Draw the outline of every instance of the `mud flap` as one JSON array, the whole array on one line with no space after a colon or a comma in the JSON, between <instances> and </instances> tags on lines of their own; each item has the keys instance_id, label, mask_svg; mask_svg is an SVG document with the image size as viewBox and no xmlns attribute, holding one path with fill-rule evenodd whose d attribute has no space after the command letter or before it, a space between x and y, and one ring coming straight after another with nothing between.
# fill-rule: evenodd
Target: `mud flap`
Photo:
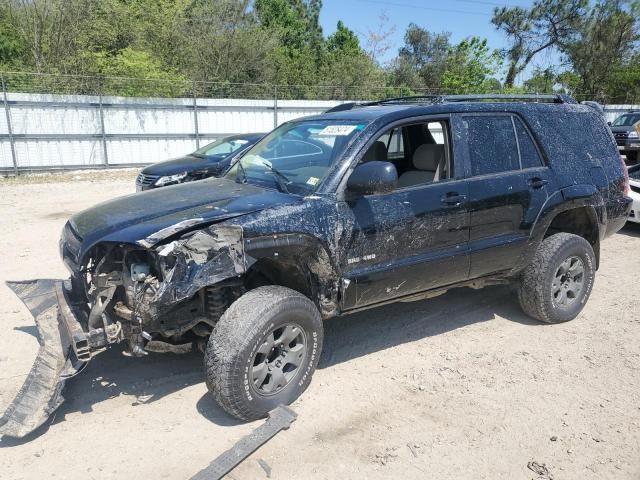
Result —
<instances>
[{"instance_id":1,"label":"mud flap","mask_svg":"<svg viewBox=\"0 0 640 480\"><path fill-rule=\"evenodd\" d=\"M36 359L23 385L16 396L0 419L0 435L21 438L32 432L42 425L48 418L63 402L62 392L66 378L72 376L83 368L86 362L78 360L73 353L72 342L67 325L62 317L58 303L64 288L62 280L43 279L23 282L7 282L8 287L12 289L28 308L34 317L38 332L38 340L40 345ZM63 307L69 308L66 302Z\"/></svg>"}]
</instances>

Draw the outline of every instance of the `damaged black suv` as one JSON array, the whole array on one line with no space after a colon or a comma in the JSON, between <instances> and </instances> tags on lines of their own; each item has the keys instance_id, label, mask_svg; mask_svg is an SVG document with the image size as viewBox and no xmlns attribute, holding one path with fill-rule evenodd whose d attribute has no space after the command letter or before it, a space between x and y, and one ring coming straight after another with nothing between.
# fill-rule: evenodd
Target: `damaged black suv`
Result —
<instances>
[{"instance_id":1,"label":"damaged black suv","mask_svg":"<svg viewBox=\"0 0 640 480\"><path fill-rule=\"evenodd\" d=\"M83 367L96 353L113 343L124 342L133 357L155 351L180 353L197 347L204 352L207 388L229 414L247 420L263 417L278 404L293 402L309 385L323 347L323 319L388 303L428 298L459 286L477 287L515 282L521 307L530 316L548 324L572 320L582 310L592 290L602 240L624 226L630 207L624 166L608 128L598 111L562 96L443 96L394 99L285 123L257 143L222 177L117 198L73 216L66 224L60 244L63 259L72 275L69 282L21 282L10 284L32 310L45 339L43 349L56 350L58 363L43 374L59 380ZM60 402L58 387L49 393L40 392L47 402L27 425L5 415L3 432L16 435L32 428ZM59 311L60 333L47 336L47 321ZM19 396L12 407L28 414L36 409Z\"/></svg>"}]
</instances>

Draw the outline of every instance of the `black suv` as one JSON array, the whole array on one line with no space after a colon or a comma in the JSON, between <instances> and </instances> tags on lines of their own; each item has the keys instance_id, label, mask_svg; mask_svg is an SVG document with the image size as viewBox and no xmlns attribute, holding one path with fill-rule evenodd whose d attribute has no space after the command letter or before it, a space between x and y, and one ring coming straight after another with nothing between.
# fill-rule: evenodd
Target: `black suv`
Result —
<instances>
[{"instance_id":1,"label":"black suv","mask_svg":"<svg viewBox=\"0 0 640 480\"><path fill-rule=\"evenodd\" d=\"M640 151L640 133L637 128L637 125L640 124L640 111L631 111L616 118L610 125L611 129L616 141L620 153L626 156L629 163L633 164L638 163L638 155Z\"/></svg>"},{"instance_id":2,"label":"black suv","mask_svg":"<svg viewBox=\"0 0 640 480\"><path fill-rule=\"evenodd\" d=\"M323 319L388 303L424 299L461 286L477 287L515 282L521 307L530 316L548 324L571 320L581 312L592 290L602 240L623 226L629 213L628 180L614 140L599 112L563 96L509 97L455 96L394 99L285 123L257 143L222 177L150 191L109 201L71 217L64 229L60 244L63 259L72 275L69 283L39 281L11 284L28 305L38 303L34 313L42 330L42 307L48 291L61 313L61 356L67 361L65 375L82 367L97 351L117 342L125 342L130 355L201 348L205 355L206 382L212 395L229 414L245 420L263 417L278 404L293 402L309 385L323 346ZM4 431L15 435L22 423L16 422Z\"/></svg>"}]
</instances>

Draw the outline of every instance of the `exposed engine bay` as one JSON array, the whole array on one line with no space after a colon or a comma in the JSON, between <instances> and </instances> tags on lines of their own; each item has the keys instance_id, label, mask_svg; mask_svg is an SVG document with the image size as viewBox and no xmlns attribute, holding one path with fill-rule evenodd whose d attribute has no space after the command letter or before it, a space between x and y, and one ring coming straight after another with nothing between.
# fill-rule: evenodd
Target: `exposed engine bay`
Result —
<instances>
[{"instance_id":1,"label":"exposed engine bay","mask_svg":"<svg viewBox=\"0 0 640 480\"><path fill-rule=\"evenodd\" d=\"M163 352L182 352L190 350L194 346L202 348L214 325L228 306L245 291L241 275L249 267L244 252L241 227L231 226L216 226L186 234L177 240L151 248L125 244L100 244L92 250L84 263L72 277L74 304L88 332L89 344L92 350L123 341L128 343L127 353L136 356L145 355L148 351Z\"/></svg>"}]
</instances>

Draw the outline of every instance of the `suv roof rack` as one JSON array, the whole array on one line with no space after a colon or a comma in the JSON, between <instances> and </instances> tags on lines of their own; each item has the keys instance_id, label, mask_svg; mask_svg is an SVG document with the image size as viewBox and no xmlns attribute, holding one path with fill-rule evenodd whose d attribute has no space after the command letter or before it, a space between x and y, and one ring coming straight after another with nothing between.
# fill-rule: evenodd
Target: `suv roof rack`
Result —
<instances>
[{"instance_id":1,"label":"suv roof rack","mask_svg":"<svg viewBox=\"0 0 640 480\"><path fill-rule=\"evenodd\" d=\"M503 101L528 101L538 103L551 103L574 104L578 103L572 97L562 94L467 94L463 95L425 95L390 98L379 101L366 104L361 104L361 106L399 103L449 103L460 102Z\"/></svg>"},{"instance_id":2,"label":"suv roof rack","mask_svg":"<svg viewBox=\"0 0 640 480\"><path fill-rule=\"evenodd\" d=\"M502 102L525 101L539 103L578 104L570 95L561 94L467 94L463 95L424 95L410 96L387 98L382 100L369 102L347 102L334 106L323 113L329 113L350 110L357 108L371 106L393 104L433 104L475 102Z\"/></svg>"},{"instance_id":3,"label":"suv roof rack","mask_svg":"<svg viewBox=\"0 0 640 480\"><path fill-rule=\"evenodd\" d=\"M570 104L576 104L577 102L570 96L562 94L472 94L470 95L446 95L442 96L444 102L462 102L485 101L519 101L544 102Z\"/></svg>"},{"instance_id":4,"label":"suv roof rack","mask_svg":"<svg viewBox=\"0 0 640 480\"><path fill-rule=\"evenodd\" d=\"M388 98L378 101L370 103L370 105L374 105L390 103L442 103L444 96L442 95L418 95L416 96L409 96Z\"/></svg>"}]
</instances>

